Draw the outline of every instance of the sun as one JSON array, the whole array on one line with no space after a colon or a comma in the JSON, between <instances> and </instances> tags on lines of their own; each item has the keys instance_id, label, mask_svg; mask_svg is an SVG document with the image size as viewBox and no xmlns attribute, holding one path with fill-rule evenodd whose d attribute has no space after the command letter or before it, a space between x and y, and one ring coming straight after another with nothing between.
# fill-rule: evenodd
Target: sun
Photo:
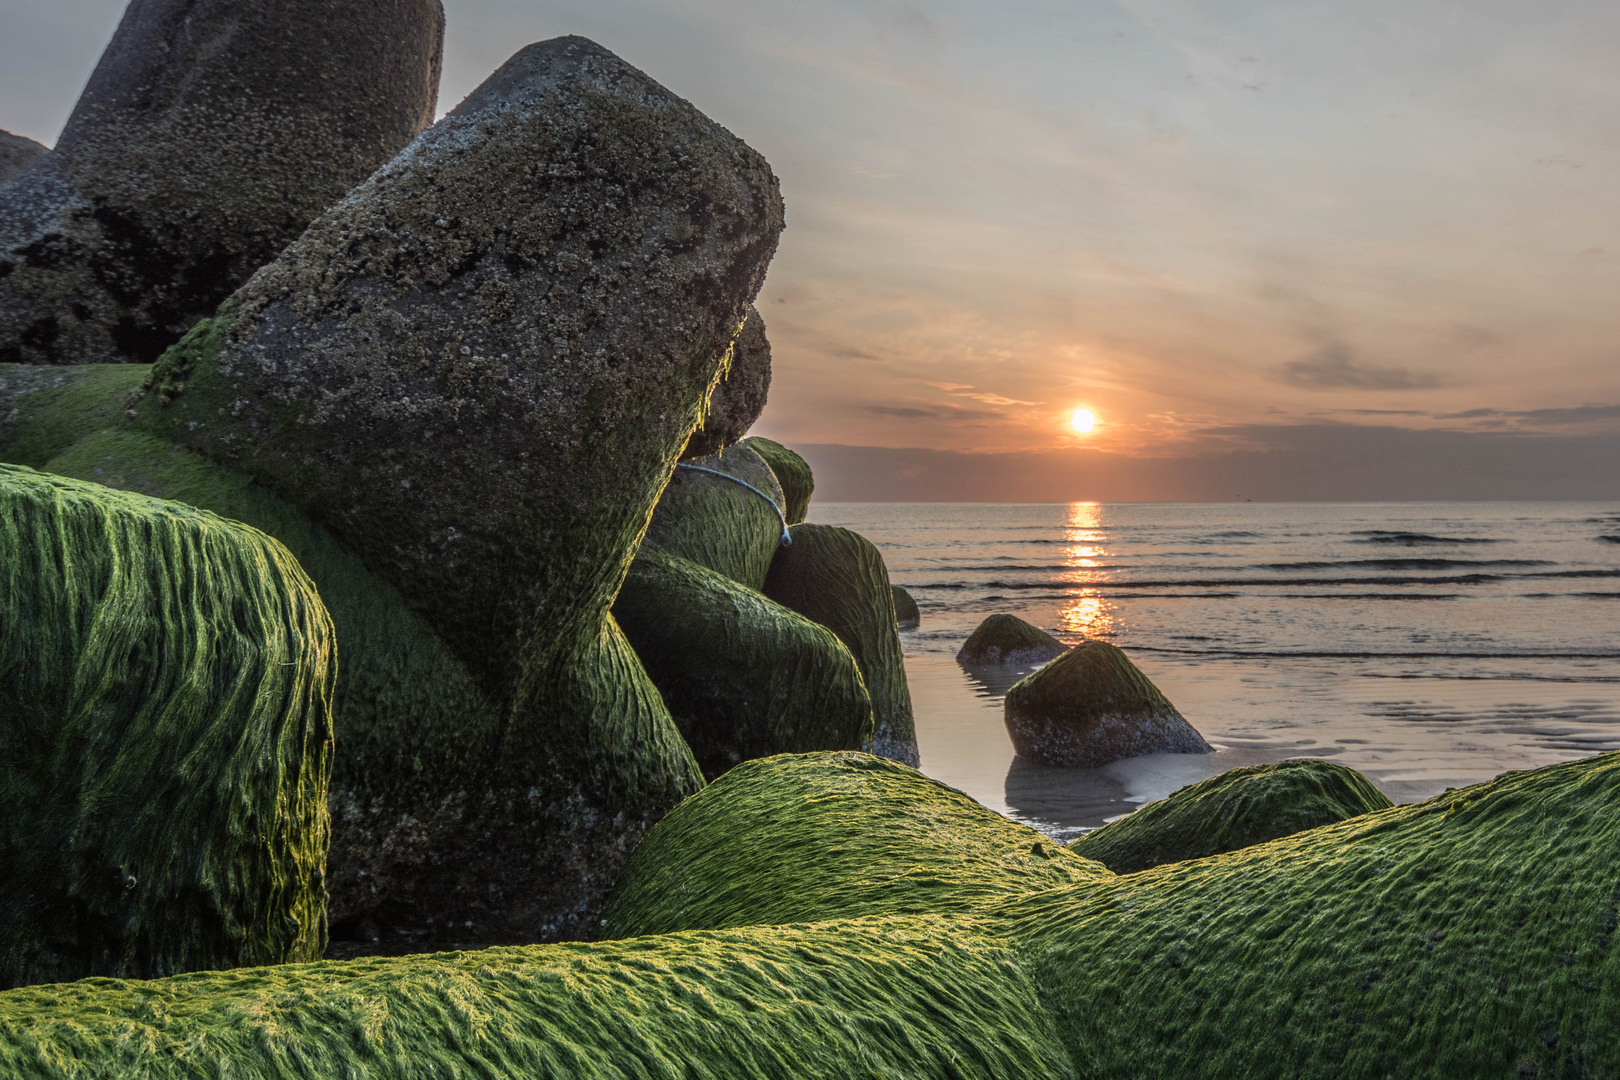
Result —
<instances>
[{"instance_id":1,"label":"sun","mask_svg":"<svg viewBox=\"0 0 1620 1080\"><path fill-rule=\"evenodd\" d=\"M1070 426L1076 433L1087 434L1093 431L1097 423L1096 415L1089 409L1075 409L1072 414L1070 420Z\"/></svg>"}]
</instances>

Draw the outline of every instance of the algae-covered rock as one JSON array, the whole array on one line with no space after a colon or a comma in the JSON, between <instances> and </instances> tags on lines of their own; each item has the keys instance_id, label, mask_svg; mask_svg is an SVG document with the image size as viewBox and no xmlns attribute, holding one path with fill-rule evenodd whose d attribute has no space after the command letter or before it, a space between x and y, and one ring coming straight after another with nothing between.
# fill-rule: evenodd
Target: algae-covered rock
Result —
<instances>
[{"instance_id":1,"label":"algae-covered rock","mask_svg":"<svg viewBox=\"0 0 1620 1080\"><path fill-rule=\"evenodd\" d=\"M689 441L681 457L688 460L716 454L740 441L756 421L766 405L771 377L771 354L763 320L757 309L751 306L734 346L732 358L724 376L711 393L702 422Z\"/></svg>"},{"instance_id":2,"label":"algae-covered rock","mask_svg":"<svg viewBox=\"0 0 1620 1080\"><path fill-rule=\"evenodd\" d=\"M901 629L909 629L917 627L920 623L920 612L915 600L905 589L898 585L891 584L891 593L896 612L897 625Z\"/></svg>"},{"instance_id":3,"label":"algae-covered rock","mask_svg":"<svg viewBox=\"0 0 1620 1080\"><path fill-rule=\"evenodd\" d=\"M661 495L643 542L688 559L756 591L763 586L776 551L788 533L781 510L783 495L772 470L751 447L737 444L720 453L680 464Z\"/></svg>"},{"instance_id":4,"label":"algae-covered rock","mask_svg":"<svg viewBox=\"0 0 1620 1080\"><path fill-rule=\"evenodd\" d=\"M150 978L185 970L318 959L326 944L327 777L332 747L329 698L335 663L331 625L313 585L282 545L256 531L196 509L0 464L0 867L0 987L108 975Z\"/></svg>"},{"instance_id":5,"label":"algae-covered rock","mask_svg":"<svg viewBox=\"0 0 1620 1080\"><path fill-rule=\"evenodd\" d=\"M874 721L871 752L915 766L919 761L910 697L887 570L876 547L852 531L835 527L802 523L792 527L792 543L778 549L763 590L766 596L832 630L856 657L872 702Z\"/></svg>"},{"instance_id":6,"label":"algae-covered rock","mask_svg":"<svg viewBox=\"0 0 1620 1080\"><path fill-rule=\"evenodd\" d=\"M460 675L448 684L488 704L458 718L410 658L408 686L430 720L406 710L360 740L377 750L333 787L335 849L399 860L393 888L378 887L363 910L344 913L364 938L372 920L414 940L498 942L578 935L642 830L703 783L699 770L608 608L771 256L783 220L775 180L761 157L649 78L585 39L563 38L525 48L398 158L353 191L154 366L132 426L240 470L358 558L439 641ZM333 877L366 869L334 862Z\"/></svg>"},{"instance_id":7,"label":"algae-covered rock","mask_svg":"<svg viewBox=\"0 0 1620 1080\"><path fill-rule=\"evenodd\" d=\"M1044 664L1068 651L1068 646L1046 632L1013 615L995 614L984 619L966 641L956 657L964 665L993 665L1026 666Z\"/></svg>"},{"instance_id":8,"label":"algae-covered rock","mask_svg":"<svg viewBox=\"0 0 1620 1080\"><path fill-rule=\"evenodd\" d=\"M643 546L615 602L614 615L657 688L704 774L711 779L747 759L808 750L859 749L872 735L872 705L854 658L832 631L697 563L652 546Z\"/></svg>"},{"instance_id":9,"label":"algae-covered rock","mask_svg":"<svg viewBox=\"0 0 1620 1080\"><path fill-rule=\"evenodd\" d=\"M1359 772L1324 760L1291 760L1233 769L1180 790L1070 843L1069 849L1103 863L1116 873L1129 874L1159 865L1231 851L1390 807L1392 803Z\"/></svg>"},{"instance_id":10,"label":"algae-covered rock","mask_svg":"<svg viewBox=\"0 0 1620 1080\"><path fill-rule=\"evenodd\" d=\"M31 139L0 130L0 184L5 183L24 170L38 157L48 152L46 147Z\"/></svg>"},{"instance_id":11,"label":"algae-covered rock","mask_svg":"<svg viewBox=\"0 0 1620 1080\"><path fill-rule=\"evenodd\" d=\"M955 919L923 916L828 923L813 927L755 928L586 945L536 946L203 974L146 983L99 981L0 993L0 1072L17 1080L86 1076L178 1080L203 1076L375 1080L423 1076L615 1080L655 1077L760 1078L764 1080L841 1080L853 1076L957 1080L1071 1080L1077 1075L1013 947Z\"/></svg>"},{"instance_id":12,"label":"algae-covered rock","mask_svg":"<svg viewBox=\"0 0 1620 1080\"><path fill-rule=\"evenodd\" d=\"M299 0L246 4L220 0L137 0L130 4L52 151L0 191L0 361L40 363L150 362L291 240L326 207L395 154L433 119L445 23L439 0Z\"/></svg>"},{"instance_id":13,"label":"algae-covered rock","mask_svg":"<svg viewBox=\"0 0 1620 1080\"><path fill-rule=\"evenodd\" d=\"M784 508L788 523L793 526L804 521L814 487L813 475L807 462L795 452L778 443L760 436L753 436L744 441L766 461L776 476L784 493L785 501Z\"/></svg>"},{"instance_id":14,"label":"algae-covered rock","mask_svg":"<svg viewBox=\"0 0 1620 1080\"><path fill-rule=\"evenodd\" d=\"M895 762L856 752L780 756L743 763L684 803L650 831L633 856L604 910L604 937L631 937L682 930L815 921L861 915L973 911L996 907L1010 897L1083 881L1115 880L1101 864L1076 856L1030 828L985 809L962 793Z\"/></svg>"},{"instance_id":15,"label":"algae-covered rock","mask_svg":"<svg viewBox=\"0 0 1620 1080\"><path fill-rule=\"evenodd\" d=\"M1063 767L1096 768L1121 759L1156 753L1210 753L1214 750L1120 649L1101 641L1087 640L1016 684L1006 694L1004 709L1006 725L1018 755L1037 763Z\"/></svg>"}]
</instances>

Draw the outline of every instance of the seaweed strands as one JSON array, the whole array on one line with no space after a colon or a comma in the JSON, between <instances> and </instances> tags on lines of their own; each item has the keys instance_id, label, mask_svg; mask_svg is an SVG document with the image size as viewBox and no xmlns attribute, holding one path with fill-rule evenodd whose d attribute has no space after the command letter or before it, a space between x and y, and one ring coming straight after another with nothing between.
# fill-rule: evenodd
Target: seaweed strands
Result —
<instances>
[{"instance_id":1,"label":"seaweed strands","mask_svg":"<svg viewBox=\"0 0 1620 1080\"><path fill-rule=\"evenodd\" d=\"M335 668L332 626L312 583L282 545L255 530L185 506L0 464L0 866L0 987L108 975L150 978L189 970L319 959L326 944L327 785L332 748L329 702Z\"/></svg>"}]
</instances>

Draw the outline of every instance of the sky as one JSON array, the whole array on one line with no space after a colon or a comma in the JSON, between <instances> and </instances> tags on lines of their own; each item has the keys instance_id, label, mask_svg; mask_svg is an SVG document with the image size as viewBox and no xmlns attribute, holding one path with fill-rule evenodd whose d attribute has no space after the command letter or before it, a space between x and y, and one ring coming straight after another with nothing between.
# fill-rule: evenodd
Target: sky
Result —
<instances>
[{"instance_id":1,"label":"sky","mask_svg":"<svg viewBox=\"0 0 1620 1080\"><path fill-rule=\"evenodd\" d=\"M755 430L800 448L819 470L818 495L833 498L1620 498L1620 4L1541 2L1080 0L1076 2L848 3L449 0L442 113L525 42L582 33L626 57L765 154L782 181L789 225L759 301L775 354L771 403ZM0 0L0 127L51 143L122 10L117 0ZM1078 407L1096 414L1096 428L1081 436L1067 422Z\"/></svg>"}]
</instances>

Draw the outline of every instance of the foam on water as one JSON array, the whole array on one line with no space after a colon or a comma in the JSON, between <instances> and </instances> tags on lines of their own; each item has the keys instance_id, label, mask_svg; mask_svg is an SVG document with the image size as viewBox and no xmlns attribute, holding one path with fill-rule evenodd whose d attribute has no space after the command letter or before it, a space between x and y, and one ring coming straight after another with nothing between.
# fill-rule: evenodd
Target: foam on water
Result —
<instances>
[{"instance_id":1,"label":"foam on water","mask_svg":"<svg viewBox=\"0 0 1620 1080\"><path fill-rule=\"evenodd\" d=\"M1602 588L1620 575L1620 547L1608 541L1620 507L1591 503L1393 504L815 504L809 519L852 528L879 545L894 580L916 596L923 622L903 634L924 771L993 807L1058 836L1073 835L1226 768L1293 757L1330 758L1364 772L1397 803L1413 801L1500 774L1620 747L1620 589ZM954 653L983 616L1013 613L1072 643L1093 635L1123 648L1219 751L1213 755L1154 755L1095 770L1048 769L1016 759L1001 719L1001 698L1018 674L956 665Z\"/></svg>"}]
</instances>

